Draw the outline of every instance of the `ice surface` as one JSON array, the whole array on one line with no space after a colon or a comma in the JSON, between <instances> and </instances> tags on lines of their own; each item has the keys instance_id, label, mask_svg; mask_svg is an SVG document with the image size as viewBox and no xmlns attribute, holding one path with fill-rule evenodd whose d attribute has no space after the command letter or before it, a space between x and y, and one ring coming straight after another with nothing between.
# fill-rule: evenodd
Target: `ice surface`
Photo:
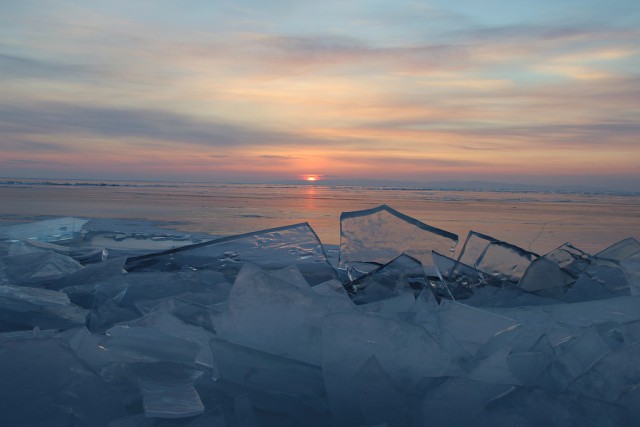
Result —
<instances>
[{"instance_id":1,"label":"ice surface","mask_svg":"<svg viewBox=\"0 0 640 427\"><path fill-rule=\"evenodd\" d=\"M401 213L384 204L375 208L361 211L343 212L340 217L341 233L339 268L351 271L351 278L354 279L362 273L371 271L371 264L379 266L388 263L395 258L404 253L420 261L423 265L428 275L434 275L431 253L434 250L444 253L452 253L458 241L458 235L433 227Z\"/></svg>"},{"instance_id":2,"label":"ice surface","mask_svg":"<svg viewBox=\"0 0 640 427\"><path fill-rule=\"evenodd\" d=\"M471 230L468 235L458 260L463 263L496 277L505 285L514 285L518 283L529 266L530 263L538 257L537 254L527 251L514 245Z\"/></svg>"},{"instance_id":3,"label":"ice surface","mask_svg":"<svg viewBox=\"0 0 640 427\"><path fill-rule=\"evenodd\" d=\"M160 271L164 272L190 269L219 271L224 274L229 282L233 282L239 270L245 262L251 262L266 270L274 270L296 265L310 285L316 285L338 277L335 271L329 264L321 243L312 228L306 223L294 225L266 230L211 241L194 245L185 246L160 253L131 258L128 260L126 269L131 272L136 271Z\"/></svg>"},{"instance_id":4,"label":"ice surface","mask_svg":"<svg viewBox=\"0 0 640 427\"><path fill-rule=\"evenodd\" d=\"M345 253L390 256L387 260L344 257L353 279L342 282L329 264L316 234L303 223L130 258L109 258L83 241L87 225L74 240L50 242L13 238L0 244L0 425L192 426L365 427L594 425L640 427L640 353L639 242L628 238L591 257L568 243L542 257L477 233L471 233L459 261L446 256L455 241L416 221L383 207L359 213L346 213L345 230L351 231ZM156 241L149 234L127 229L124 240ZM429 254L429 267L411 252L412 248ZM120 238L94 234L92 244ZM445 249L432 248L435 241Z\"/></svg>"}]
</instances>

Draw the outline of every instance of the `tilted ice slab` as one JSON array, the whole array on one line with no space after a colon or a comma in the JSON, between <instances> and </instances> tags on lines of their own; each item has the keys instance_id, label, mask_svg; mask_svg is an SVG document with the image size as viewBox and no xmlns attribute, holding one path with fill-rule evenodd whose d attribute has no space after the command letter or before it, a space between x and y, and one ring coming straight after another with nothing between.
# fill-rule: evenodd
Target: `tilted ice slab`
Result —
<instances>
[{"instance_id":1,"label":"tilted ice slab","mask_svg":"<svg viewBox=\"0 0 640 427\"><path fill-rule=\"evenodd\" d=\"M250 262L268 270L278 269L294 265L298 268L310 285L315 285L337 278L336 273L329 263L321 243L316 234L307 222L294 225L264 230L182 247L158 253L131 258L127 261L126 270L131 271L161 271L165 272L190 269L219 271L223 273L229 282L233 282L239 270L245 262Z\"/></svg>"},{"instance_id":2,"label":"tilted ice slab","mask_svg":"<svg viewBox=\"0 0 640 427\"><path fill-rule=\"evenodd\" d=\"M458 260L463 263L496 277L505 285L516 285L522 277L532 261L539 257L538 255L514 245L474 231L470 231L468 235Z\"/></svg>"},{"instance_id":3,"label":"tilted ice slab","mask_svg":"<svg viewBox=\"0 0 640 427\"><path fill-rule=\"evenodd\" d=\"M369 272L379 266L389 262L403 253L413 257L422 263L427 275L435 275L431 254L433 250L443 253L452 253L458 241L458 235L428 225L416 219L403 214L386 205L382 205L372 209L342 213L340 218L341 232L340 255L338 267L349 271L352 280L365 273Z\"/></svg>"}]
</instances>

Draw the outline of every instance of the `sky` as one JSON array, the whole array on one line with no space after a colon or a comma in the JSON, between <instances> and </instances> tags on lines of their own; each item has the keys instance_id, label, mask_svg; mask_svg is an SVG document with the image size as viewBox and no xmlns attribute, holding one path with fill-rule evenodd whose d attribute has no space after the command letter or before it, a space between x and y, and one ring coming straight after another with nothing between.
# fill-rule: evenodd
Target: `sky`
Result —
<instances>
[{"instance_id":1,"label":"sky","mask_svg":"<svg viewBox=\"0 0 640 427\"><path fill-rule=\"evenodd\" d=\"M0 4L0 177L265 182L314 178L319 181L376 179L411 181L476 180L553 185L586 185L625 190L640 190L640 7L636 0L439 1L377 0L251 0L243 1L193 0L153 0L65 1L3 0Z\"/></svg>"}]
</instances>

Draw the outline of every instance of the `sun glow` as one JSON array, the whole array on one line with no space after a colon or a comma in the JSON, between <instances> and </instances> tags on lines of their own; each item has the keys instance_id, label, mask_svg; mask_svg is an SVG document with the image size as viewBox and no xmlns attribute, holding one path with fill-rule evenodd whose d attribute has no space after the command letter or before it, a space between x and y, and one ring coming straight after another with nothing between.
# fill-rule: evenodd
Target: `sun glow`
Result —
<instances>
[{"instance_id":1,"label":"sun glow","mask_svg":"<svg viewBox=\"0 0 640 427\"><path fill-rule=\"evenodd\" d=\"M306 179L307 181L312 182L317 180L318 179L314 176L308 176Z\"/></svg>"}]
</instances>

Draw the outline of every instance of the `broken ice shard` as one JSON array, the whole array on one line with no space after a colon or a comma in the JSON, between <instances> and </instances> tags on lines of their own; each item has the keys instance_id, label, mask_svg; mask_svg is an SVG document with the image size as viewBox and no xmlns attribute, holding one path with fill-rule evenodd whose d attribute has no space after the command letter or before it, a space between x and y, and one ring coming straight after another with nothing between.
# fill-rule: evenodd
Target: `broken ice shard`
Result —
<instances>
[{"instance_id":1,"label":"broken ice shard","mask_svg":"<svg viewBox=\"0 0 640 427\"><path fill-rule=\"evenodd\" d=\"M72 304L65 293L57 291L27 287L5 286L0 286L0 331L9 331L30 329L37 327L44 329L56 329L63 330L84 324L88 311Z\"/></svg>"},{"instance_id":2,"label":"broken ice shard","mask_svg":"<svg viewBox=\"0 0 640 427\"><path fill-rule=\"evenodd\" d=\"M634 287L629 282L624 270L618 262L603 258L594 257L591 263L579 277L563 298L565 302L573 302L593 300L601 300L614 297L631 295L631 292Z\"/></svg>"},{"instance_id":3,"label":"broken ice shard","mask_svg":"<svg viewBox=\"0 0 640 427\"><path fill-rule=\"evenodd\" d=\"M407 289L412 295L415 291L416 296L430 284L425 274L422 264L414 258L405 254L401 255L379 268L347 284L353 293L352 299L357 304L364 304L387 299L398 295Z\"/></svg>"},{"instance_id":4,"label":"broken ice shard","mask_svg":"<svg viewBox=\"0 0 640 427\"><path fill-rule=\"evenodd\" d=\"M536 259L529 265L518 286L522 290L535 293L539 295L558 299L562 298L567 291L576 281L580 275L591 263L592 257L569 243L565 244L541 257Z\"/></svg>"},{"instance_id":5,"label":"broken ice shard","mask_svg":"<svg viewBox=\"0 0 640 427\"><path fill-rule=\"evenodd\" d=\"M307 222L294 225L253 232L182 247L158 253L131 258L127 261L126 270L131 271L171 271L191 269L219 271L223 273L229 282L233 282L239 270L245 262L251 262L266 270L273 270L296 265L310 285L316 285L338 277L329 263L321 243L316 234Z\"/></svg>"},{"instance_id":6,"label":"broken ice shard","mask_svg":"<svg viewBox=\"0 0 640 427\"><path fill-rule=\"evenodd\" d=\"M537 254L533 253L514 245L471 230L468 235L458 260L463 263L496 277L505 285L513 285L517 284L532 261L539 257Z\"/></svg>"},{"instance_id":7,"label":"broken ice shard","mask_svg":"<svg viewBox=\"0 0 640 427\"><path fill-rule=\"evenodd\" d=\"M93 332L102 331L116 323L136 318L143 314L142 307L156 305L161 299L191 293L206 293L209 300L213 302L220 302L227 298L229 291L229 285L225 282L222 274L214 271L187 270L167 273L159 272L137 272L113 276L94 285L95 295L89 325ZM81 289L64 289L71 292L74 298L79 298Z\"/></svg>"},{"instance_id":8,"label":"broken ice shard","mask_svg":"<svg viewBox=\"0 0 640 427\"><path fill-rule=\"evenodd\" d=\"M362 382L356 379L362 368L372 356L376 358L381 371L385 372L391 382L406 394L414 397L420 394L421 385L426 378L435 378L448 376L460 373L458 366L432 335L418 325L372 315L357 313L338 313L327 316L324 320L322 332L322 365L325 384L333 416L339 425L359 425L365 422L361 414L353 409L353 397L357 395Z\"/></svg>"},{"instance_id":9,"label":"broken ice shard","mask_svg":"<svg viewBox=\"0 0 640 427\"><path fill-rule=\"evenodd\" d=\"M378 266L386 264L404 252L422 263L427 275L435 275L431 254L433 250L443 253L452 253L458 241L458 235L433 227L399 212L386 205L382 205L372 209L342 213L340 218L341 226L340 257L338 267L352 271L351 280L363 274L369 272Z\"/></svg>"},{"instance_id":10,"label":"broken ice shard","mask_svg":"<svg viewBox=\"0 0 640 427\"><path fill-rule=\"evenodd\" d=\"M446 256L434 251L433 258L437 273L443 285L444 289L436 286L436 290L440 296L454 299L454 300L467 298L472 295L474 290L487 285L498 286L502 283L493 276L485 273L452 258Z\"/></svg>"},{"instance_id":11,"label":"broken ice shard","mask_svg":"<svg viewBox=\"0 0 640 427\"><path fill-rule=\"evenodd\" d=\"M633 238L629 238L623 240L596 254L597 258L609 259L617 262L624 270L627 278L631 286L631 295L640 295L640 242Z\"/></svg>"},{"instance_id":12,"label":"broken ice shard","mask_svg":"<svg viewBox=\"0 0 640 427\"><path fill-rule=\"evenodd\" d=\"M0 239L14 239L37 240L45 242L55 242L75 239L79 237L83 226L89 221L85 219L69 217L54 219L22 224L0 226Z\"/></svg>"},{"instance_id":13,"label":"broken ice shard","mask_svg":"<svg viewBox=\"0 0 640 427\"><path fill-rule=\"evenodd\" d=\"M0 258L0 284L18 285L23 286L43 287L48 283L61 279L70 274L82 269L82 265L72 258L52 251L40 251L21 255L7 256Z\"/></svg>"},{"instance_id":14,"label":"broken ice shard","mask_svg":"<svg viewBox=\"0 0 640 427\"><path fill-rule=\"evenodd\" d=\"M308 286L295 267L267 273L255 265L246 263L240 272L230 292L226 310L221 314L217 331L219 337L240 345L276 355L293 359L320 366L322 354L319 338L321 331L323 318L331 312L326 299L317 294ZM340 309L345 309L341 304Z\"/></svg>"}]
</instances>

